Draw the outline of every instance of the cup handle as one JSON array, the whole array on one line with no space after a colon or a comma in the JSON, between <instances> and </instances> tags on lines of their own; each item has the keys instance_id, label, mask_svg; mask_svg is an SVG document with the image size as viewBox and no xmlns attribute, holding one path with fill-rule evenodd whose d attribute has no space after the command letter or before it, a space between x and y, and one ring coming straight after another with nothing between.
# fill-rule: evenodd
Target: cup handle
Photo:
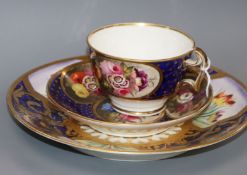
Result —
<instances>
[{"instance_id":1,"label":"cup handle","mask_svg":"<svg viewBox=\"0 0 247 175\"><path fill-rule=\"evenodd\" d=\"M194 52L196 56L196 58L195 60L189 59L185 61L185 66L186 68L189 67L192 69L195 69L199 71L199 72L195 80L189 79L185 79L181 81L190 84L197 93L201 88L201 85L204 78L207 77L207 87L206 91L207 93L210 83L211 79L210 78L210 74L209 76L208 70L210 67L210 61L206 54L202 49L197 47Z\"/></svg>"}]
</instances>

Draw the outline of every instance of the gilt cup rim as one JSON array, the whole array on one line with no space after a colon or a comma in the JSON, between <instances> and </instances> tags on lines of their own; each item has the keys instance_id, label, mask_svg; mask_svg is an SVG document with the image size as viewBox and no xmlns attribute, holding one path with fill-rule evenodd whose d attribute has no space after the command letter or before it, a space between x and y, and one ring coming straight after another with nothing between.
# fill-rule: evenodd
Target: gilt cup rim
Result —
<instances>
[{"instance_id":1,"label":"gilt cup rim","mask_svg":"<svg viewBox=\"0 0 247 175\"><path fill-rule=\"evenodd\" d=\"M114 60L121 61L126 61L140 63L144 63L161 62L179 59L183 58L188 55L192 54L196 47L195 44L195 40L188 34L177 28L166 25L159 24L155 23L137 22L130 22L128 23L117 23L103 26L96 29L89 33L87 37L87 43L91 50L92 49L97 54ZM146 59L144 60L136 58L131 58L118 56L114 56L100 51L94 47L90 43L90 37L91 37L96 33L107 28L115 27L118 26L143 26L143 27L147 26L151 26L163 28L178 32L186 37L190 40L192 41L192 49L184 53L173 57L169 57L158 59Z\"/></svg>"}]
</instances>

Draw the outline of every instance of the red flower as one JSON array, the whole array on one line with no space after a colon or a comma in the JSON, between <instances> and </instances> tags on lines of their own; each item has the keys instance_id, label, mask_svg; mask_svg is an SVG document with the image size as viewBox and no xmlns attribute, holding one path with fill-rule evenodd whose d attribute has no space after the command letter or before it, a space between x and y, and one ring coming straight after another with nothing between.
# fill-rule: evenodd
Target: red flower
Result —
<instances>
[{"instance_id":1,"label":"red flower","mask_svg":"<svg viewBox=\"0 0 247 175\"><path fill-rule=\"evenodd\" d=\"M82 72L74 72L74 73L70 75L70 77L74 84L75 83L82 83L83 77L86 75Z\"/></svg>"}]
</instances>

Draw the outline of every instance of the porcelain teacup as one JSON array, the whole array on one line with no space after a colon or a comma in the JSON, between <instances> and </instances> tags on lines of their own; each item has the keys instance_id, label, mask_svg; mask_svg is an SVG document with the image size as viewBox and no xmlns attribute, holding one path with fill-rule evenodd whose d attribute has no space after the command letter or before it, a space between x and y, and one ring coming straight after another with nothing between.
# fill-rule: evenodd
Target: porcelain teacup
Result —
<instances>
[{"instance_id":1,"label":"porcelain teacup","mask_svg":"<svg viewBox=\"0 0 247 175\"><path fill-rule=\"evenodd\" d=\"M187 34L177 29L163 25L146 23L123 23L105 26L96 30L89 34L87 40L90 50L90 55L95 71L96 76L104 93L109 97L113 107L119 112L130 115L139 116L149 116L154 115L163 111L168 98L173 95L176 90L180 85L185 83L191 85L197 92L201 87L201 82L205 75L208 75L207 70L209 66L209 61L204 51L195 46L195 41ZM196 79L184 79L184 75L188 67L198 69L199 73ZM210 77L207 82L210 83ZM187 99L192 97L183 97Z\"/></svg>"}]
</instances>

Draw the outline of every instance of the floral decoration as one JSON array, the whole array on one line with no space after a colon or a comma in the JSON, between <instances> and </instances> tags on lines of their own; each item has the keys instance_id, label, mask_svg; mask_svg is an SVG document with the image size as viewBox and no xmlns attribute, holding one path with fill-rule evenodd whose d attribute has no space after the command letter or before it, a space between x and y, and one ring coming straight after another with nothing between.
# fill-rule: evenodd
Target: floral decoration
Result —
<instances>
[{"instance_id":1,"label":"floral decoration","mask_svg":"<svg viewBox=\"0 0 247 175\"><path fill-rule=\"evenodd\" d=\"M129 94L133 96L147 87L153 85L152 80L153 79L149 78L147 73L143 70L134 66L129 66L122 62L114 62L106 60L104 60L100 62L99 61L98 68L96 66L96 70L100 69L102 73L102 75L101 75L98 70L97 76L100 77L103 75L105 77L103 81L103 85L108 88L110 88L115 95L121 96L125 96Z\"/></svg>"},{"instance_id":2,"label":"floral decoration","mask_svg":"<svg viewBox=\"0 0 247 175\"><path fill-rule=\"evenodd\" d=\"M70 80L71 78L72 83L71 87L73 91L74 91L76 95L82 98L85 98L89 96L91 92L100 93L100 90L97 84L96 78L94 76L92 70L86 70L84 71L79 71L73 72L70 76Z\"/></svg>"},{"instance_id":3,"label":"floral decoration","mask_svg":"<svg viewBox=\"0 0 247 175\"><path fill-rule=\"evenodd\" d=\"M199 109L200 106L204 106L208 99L207 98L205 95L205 90L202 90L198 92L193 91L195 90L189 85L185 84L178 88L178 90L175 96L167 101L167 109L170 115L175 117L173 118L178 118L174 116L184 117L183 116L187 115L192 112L196 109Z\"/></svg>"},{"instance_id":4,"label":"floral decoration","mask_svg":"<svg viewBox=\"0 0 247 175\"><path fill-rule=\"evenodd\" d=\"M224 113L224 108L227 107L231 106L235 104L235 101L232 94L225 94L227 93L223 91L214 96L212 102L206 111L193 120L193 124L201 128L205 128L210 126L220 120Z\"/></svg>"}]
</instances>

